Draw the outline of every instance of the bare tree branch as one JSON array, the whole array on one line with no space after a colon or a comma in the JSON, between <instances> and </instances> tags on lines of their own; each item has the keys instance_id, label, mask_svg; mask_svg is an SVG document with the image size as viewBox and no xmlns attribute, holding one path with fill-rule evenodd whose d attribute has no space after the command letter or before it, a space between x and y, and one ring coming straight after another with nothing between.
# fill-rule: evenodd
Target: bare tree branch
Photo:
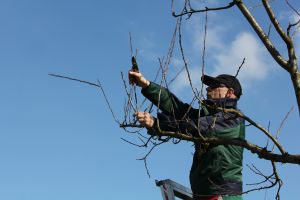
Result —
<instances>
[{"instance_id":1,"label":"bare tree branch","mask_svg":"<svg viewBox=\"0 0 300 200\"><path fill-rule=\"evenodd\" d=\"M276 18L270 6L266 0L262 0L265 8L268 14L270 19L274 26L277 32L285 42L287 46L288 57L288 61L284 59L272 43L261 27L251 13L243 2L242 0L235 0L237 6L259 37L271 55L278 64L290 74L292 81L298 106L299 113L300 115L300 74L298 70L298 65L296 56L293 42L292 41L287 34L285 34L279 23Z\"/></svg>"},{"instance_id":2,"label":"bare tree branch","mask_svg":"<svg viewBox=\"0 0 300 200\"><path fill-rule=\"evenodd\" d=\"M269 0L262 0L264 7L270 19L270 20L275 28L277 32L288 46L290 46L292 42L291 38L287 35L280 25L279 21L277 20L275 15L269 3Z\"/></svg>"},{"instance_id":3,"label":"bare tree branch","mask_svg":"<svg viewBox=\"0 0 300 200\"><path fill-rule=\"evenodd\" d=\"M171 132L163 131L158 135L161 136L168 136L179 139L193 142L202 144L207 143L217 145L234 145L246 148L247 149L253 153L258 155L259 158L263 158L263 159L272 161L277 162L295 164L300 164L300 155L291 155L287 153L283 154L277 154L267 150L264 148L260 147L245 140L237 139L214 138L196 138L192 136L176 132Z\"/></svg>"},{"instance_id":4,"label":"bare tree branch","mask_svg":"<svg viewBox=\"0 0 300 200\"><path fill-rule=\"evenodd\" d=\"M228 5L221 7L211 8L205 7L204 9L196 10L192 9L194 8L187 9L189 10L185 9L181 12L182 13L176 14L174 10L172 10L172 15L175 17L180 17L186 15L190 15L194 13L197 13L211 11L216 11L228 9L234 6L235 5L235 1L231 1L233 2L228 3ZM172 1L173 3L173 0Z\"/></svg>"},{"instance_id":5,"label":"bare tree branch","mask_svg":"<svg viewBox=\"0 0 300 200\"><path fill-rule=\"evenodd\" d=\"M242 0L235 0L237 6L248 21L249 23L257 34L269 52L270 54L278 64L286 70L289 71L288 64L288 63L282 56L279 52L274 46L271 41L268 37L264 32L262 28L253 16Z\"/></svg>"},{"instance_id":6,"label":"bare tree branch","mask_svg":"<svg viewBox=\"0 0 300 200\"><path fill-rule=\"evenodd\" d=\"M246 184L249 185L260 185L266 182L269 182L270 184L271 185L267 185L263 186L254 188L255 189L250 189L242 193L245 194L250 193L250 192L263 190L272 188L277 185L278 185L278 191L277 189L276 199L279 200L280 200L280 191L282 184L282 182L279 176L277 171L275 162L271 161L273 172L271 175L265 175L253 165L251 166L253 167L248 166L252 172L253 171L256 174L260 176L264 177L265 180L262 181L258 183L250 184Z\"/></svg>"}]
</instances>

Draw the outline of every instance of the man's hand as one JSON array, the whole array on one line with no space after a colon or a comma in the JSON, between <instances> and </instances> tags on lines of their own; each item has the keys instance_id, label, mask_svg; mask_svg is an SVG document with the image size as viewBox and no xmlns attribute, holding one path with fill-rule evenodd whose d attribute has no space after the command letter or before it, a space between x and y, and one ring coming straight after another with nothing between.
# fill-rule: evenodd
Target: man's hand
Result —
<instances>
[{"instance_id":1,"label":"man's hand","mask_svg":"<svg viewBox=\"0 0 300 200\"><path fill-rule=\"evenodd\" d=\"M135 115L140 124L144 127L149 128L149 129L153 127L154 123L154 118L147 112L136 112Z\"/></svg>"},{"instance_id":2,"label":"man's hand","mask_svg":"<svg viewBox=\"0 0 300 200\"><path fill-rule=\"evenodd\" d=\"M150 81L149 81L145 78L144 77L140 72L135 72L131 70L130 70L128 74L130 84L135 84L139 86L140 87L144 88L150 85Z\"/></svg>"}]
</instances>

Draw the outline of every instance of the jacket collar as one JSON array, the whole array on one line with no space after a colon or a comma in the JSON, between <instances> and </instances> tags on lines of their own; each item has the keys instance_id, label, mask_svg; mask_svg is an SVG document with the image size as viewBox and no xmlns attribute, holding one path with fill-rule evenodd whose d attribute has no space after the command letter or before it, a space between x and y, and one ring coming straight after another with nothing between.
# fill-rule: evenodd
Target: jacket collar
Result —
<instances>
[{"instance_id":1,"label":"jacket collar","mask_svg":"<svg viewBox=\"0 0 300 200\"><path fill-rule=\"evenodd\" d=\"M205 103L210 106L222 107L227 108L235 108L237 107L237 103L238 99L221 98L219 99L209 99L205 100Z\"/></svg>"},{"instance_id":2,"label":"jacket collar","mask_svg":"<svg viewBox=\"0 0 300 200\"><path fill-rule=\"evenodd\" d=\"M232 108L236 109L237 107L237 103L238 99L220 98L222 99L208 99L203 102L203 104L204 104L202 108L203 108L205 115L206 115L212 114L217 112L219 111L215 108L217 107L228 108Z\"/></svg>"}]
</instances>

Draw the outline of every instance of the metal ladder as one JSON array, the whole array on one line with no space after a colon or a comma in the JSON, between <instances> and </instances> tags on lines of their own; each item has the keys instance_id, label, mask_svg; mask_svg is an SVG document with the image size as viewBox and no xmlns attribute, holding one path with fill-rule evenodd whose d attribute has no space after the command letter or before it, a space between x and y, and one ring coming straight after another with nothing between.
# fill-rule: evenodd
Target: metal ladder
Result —
<instances>
[{"instance_id":1,"label":"metal ladder","mask_svg":"<svg viewBox=\"0 0 300 200\"><path fill-rule=\"evenodd\" d=\"M160 187L162 193L163 199L164 200L175 200L176 197L183 200L192 200L193 198L192 191L188 188L173 181L169 179L165 179L167 180L156 181L156 186Z\"/></svg>"}]
</instances>

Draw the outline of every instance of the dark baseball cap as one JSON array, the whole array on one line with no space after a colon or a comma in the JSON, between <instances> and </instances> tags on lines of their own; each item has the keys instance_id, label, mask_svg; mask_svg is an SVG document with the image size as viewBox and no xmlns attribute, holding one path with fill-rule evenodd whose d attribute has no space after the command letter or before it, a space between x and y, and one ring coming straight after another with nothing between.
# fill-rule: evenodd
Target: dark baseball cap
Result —
<instances>
[{"instance_id":1,"label":"dark baseball cap","mask_svg":"<svg viewBox=\"0 0 300 200\"><path fill-rule=\"evenodd\" d=\"M205 85L210 86L217 84L223 84L227 87L229 88L233 88L234 89L234 93L239 99L242 94L242 88L240 83L238 79L234 76L226 74L222 74L215 77L210 76L206 75L202 76L202 81Z\"/></svg>"}]
</instances>

